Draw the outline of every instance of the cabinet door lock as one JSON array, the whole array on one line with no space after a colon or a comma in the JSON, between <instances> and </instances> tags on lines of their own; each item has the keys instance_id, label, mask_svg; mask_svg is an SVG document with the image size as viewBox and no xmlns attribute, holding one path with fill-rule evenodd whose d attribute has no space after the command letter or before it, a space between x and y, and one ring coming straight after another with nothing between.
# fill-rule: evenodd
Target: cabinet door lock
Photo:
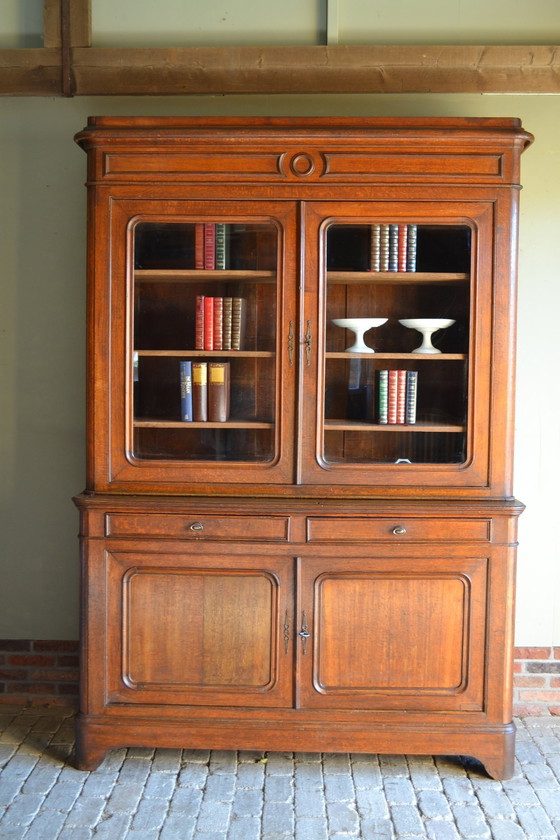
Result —
<instances>
[{"instance_id":1,"label":"cabinet door lock","mask_svg":"<svg viewBox=\"0 0 560 840\"><path fill-rule=\"evenodd\" d=\"M308 319L306 329L304 345L305 345L306 362L306 366L310 366L311 364L312 333L311 332L311 323Z\"/></svg>"},{"instance_id":2,"label":"cabinet door lock","mask_svg":"<svg viewBox=\"0 0 560 840\"><path fill-rule=\"evenodd\" d=\"M406 529L402 526L396 526L392 531L393 534L397 536L402 536L406 534L407 533Z\"/></svg>"},{"instance_id":3,"label":"cabinet door lock","mask_svg":"<svg viewBox=\"0 0 560 840\"><path fill-rule=\"evenodd\" d=\"M309 629L307 624L306 613L304 610L302 613L302 618L301 629L298 635L299 635L302 641L302 649L303 655L306 655L307 649L307 641L310 636Z\"/></svg>"}]
</instances>

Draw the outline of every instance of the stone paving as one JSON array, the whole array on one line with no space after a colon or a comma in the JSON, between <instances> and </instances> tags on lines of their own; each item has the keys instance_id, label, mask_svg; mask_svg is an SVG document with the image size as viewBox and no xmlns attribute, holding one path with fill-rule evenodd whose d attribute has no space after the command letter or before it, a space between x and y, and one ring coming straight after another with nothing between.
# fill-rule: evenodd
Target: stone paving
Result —
<instances>
[{"instance_id":1,"label":"stone paving","mask_svg":"<svg viewBox=\"0 0 560 840\"><path fill-rule=\"evenodd\" d=\"M552 717L528 717L518 721L516 776L502 783L488 779L476 760L453 757L384 756L351 754L269 753L144 749L115 750L109 753L97 772L80 772L72 767L73 717L69 709L0 706L0 840L264 840L393 840L421 838L432 840L537 840L560 837L560 719Z\"/></svg>"}]
</instances>

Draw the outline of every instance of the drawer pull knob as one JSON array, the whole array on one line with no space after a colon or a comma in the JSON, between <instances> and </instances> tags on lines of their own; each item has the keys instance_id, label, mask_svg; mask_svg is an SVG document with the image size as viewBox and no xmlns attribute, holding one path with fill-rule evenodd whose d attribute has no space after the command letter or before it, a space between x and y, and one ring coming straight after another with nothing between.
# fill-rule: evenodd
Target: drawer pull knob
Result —
<instances>
[{"instance_id":1,"label":"drawer pull knob","mask_svg":"<svg viewBox=\"0 0 560 840\"><path fill-rule=\"evenodd\" d=\"M402 536L406 534L407 533L406 528L405 528L401 526L396 526L392 531L393 534L397 536Z\"/></svg>"},{"instance_id":2,"label":"drawer pull knob","mask_svg":"<svg viewBox=\"0 0 560 840\"><path fill-rule=\"evenodd\" d=\"M194 522L190 525L190 530L194 532L199 532L203 531L204 527L202 523L198 521Z\"/></svg>"}]
</instances>

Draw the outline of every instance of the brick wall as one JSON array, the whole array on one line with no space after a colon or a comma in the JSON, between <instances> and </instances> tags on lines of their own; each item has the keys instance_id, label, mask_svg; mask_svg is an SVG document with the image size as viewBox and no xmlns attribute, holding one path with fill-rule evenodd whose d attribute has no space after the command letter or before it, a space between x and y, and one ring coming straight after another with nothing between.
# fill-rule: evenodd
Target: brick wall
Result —
<instances>
[{"instance_id":1,"label":"brick wall","mask_svg":"<svg viewBox=\"0 0 560 840\"><path fill-rule=\"evenodd\" d=\"M67 641L0 640L0 703L25 703L35 705L52 705L77 706L78 696L78 642ZM514 678L514 714L518 716L533 715L560 715L560 647L526 648L515 648Z\"/></svg>"},{"instance_id":2,"label":"brick wall","mask_svg":"<svg viewBox=\"0 0 560 840\"><path fill-rule=\"evenodd\" d=\"M514 653L514 713L518 716L551 714L560 716L560 647L517 647Z\"/></svg>"},{"instance_id":3,"label":"brick wall","mask_svg":"<svg viewBox=\"0 0 560 840\"><path fill-rule=\"evenodd\" d=\"M0 703L24 703L34 705L47 705L77 706L78 694L78 641L52 641L0 640Z\"/></svg>"}]
</instances>

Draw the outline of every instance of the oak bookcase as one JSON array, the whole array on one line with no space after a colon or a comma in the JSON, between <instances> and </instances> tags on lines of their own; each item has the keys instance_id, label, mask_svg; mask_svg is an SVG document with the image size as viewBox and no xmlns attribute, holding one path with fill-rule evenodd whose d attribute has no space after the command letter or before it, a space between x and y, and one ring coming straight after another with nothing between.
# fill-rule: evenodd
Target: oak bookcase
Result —
<instances>
[{"instance_id":1,"label":"oak bookcase","mask_svg":"<svg viewBox=\"0 0 560 840\"><path fill-rule=\"evenodd\" d=\"M495 778L512 775L514 740L511 697L516 522L523 507L512 495L516 240L520 155L532 138L515 119L267 118L98 118L91 118L76 140L87 151L89 200L87 485L80 497L82 560L82 678L77 753L78 767L94 769L111 747L140 746L234 749L470 754ZM182 361L207 373L215 362L228 363L228 413L223 421L191 419L189 397L202 383L180 375ZM400 323L403 319L441 319L430 353L417 353L421 333ZM340 318L384 321L365 333L361 351L351 351L355 333L333 322ZM238 301L236 350L231 348L231 310Z\"/></svg>"}]
</instances>

